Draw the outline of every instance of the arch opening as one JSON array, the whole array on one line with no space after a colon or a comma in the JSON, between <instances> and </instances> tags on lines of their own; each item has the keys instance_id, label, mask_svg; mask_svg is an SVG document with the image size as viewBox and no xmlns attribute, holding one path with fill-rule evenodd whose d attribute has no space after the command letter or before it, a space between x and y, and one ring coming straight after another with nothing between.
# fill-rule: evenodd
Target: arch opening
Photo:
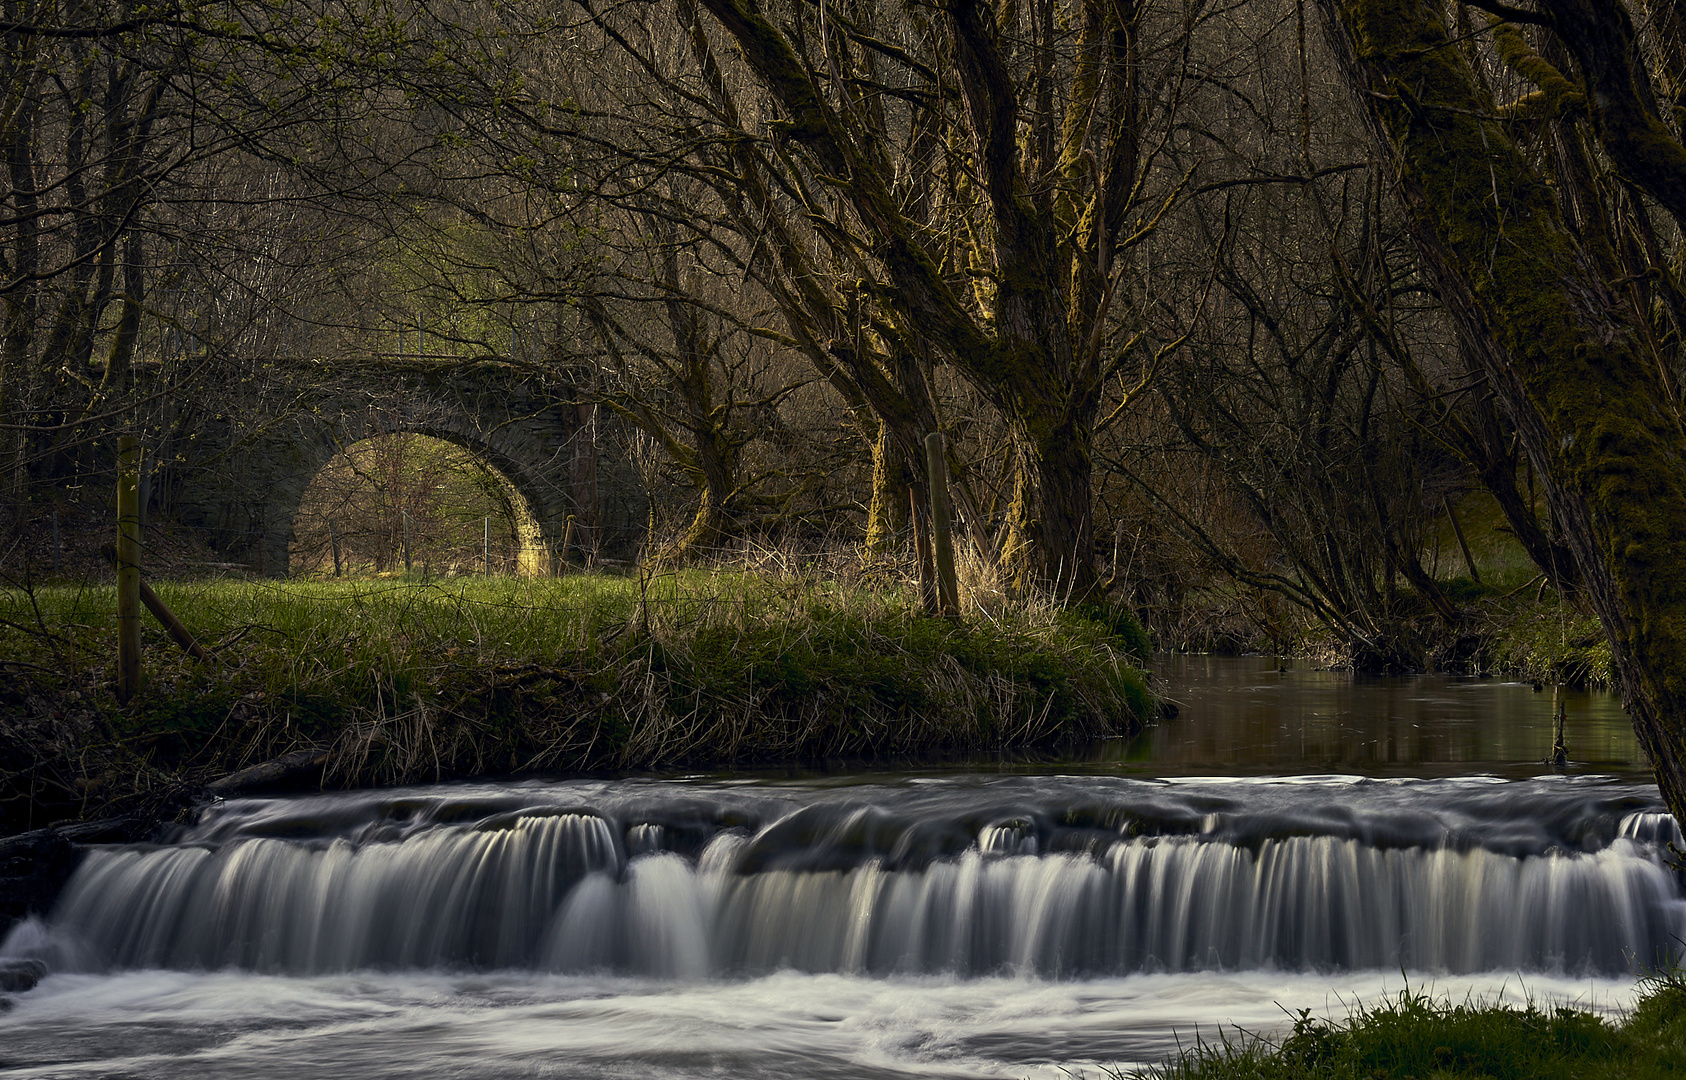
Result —
<instances>
[{"instance_id":1,"label":"arch opening","mask_svg":"<svg viewBox=\"0 0 1686 1080\"><path fill-rule=\"evenodd\" d=\"M551 558L539 519L518 486L483 452L459 442L414 431L397 431L364 438L337 451L312 477L297 505L288 552L289 573L315 576L426 573L442 576L485 573L489 557L491 573L548 574Z\"/></svg>"}]
</instances>

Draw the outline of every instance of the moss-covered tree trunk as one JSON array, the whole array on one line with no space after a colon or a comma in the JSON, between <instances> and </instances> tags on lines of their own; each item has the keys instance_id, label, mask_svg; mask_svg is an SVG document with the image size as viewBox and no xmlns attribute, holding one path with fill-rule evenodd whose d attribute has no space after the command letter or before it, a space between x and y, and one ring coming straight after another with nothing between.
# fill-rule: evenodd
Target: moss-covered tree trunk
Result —
<instances>
[{"instance_id":1,"label":"moss-covered tree trunk","mask_svg":"<svg viewBox=\"0 0 1686 1080\"><path fill-rule=\"evenodd\" d=\"M1319 0L1335 54L1394 176L1420 252L1470 349L1475 353L1544 482L1566 542L1580 566L1586 592L1607 631L1621 693L1671 810L1686 821L1686 434L1671 414L1641 333L1561 216L1558 198L1499 120L1461 52L1449 38L1439 0Z\"/></svg>"},{"instance_id":2,"label":"moss-covered tree trunk","mask_svg":"<svg viewBox=\"0 0 1686 1080\"><path fill-rule=\"evenodd\" d=\"M720 343L710 338L700 309L675 298L666 302L674 351L674 386L682 403L682 422L690 438L693 452L682 462L700 497L694 520L666 554L681 562L712 555L736 537L742 516L738 466L738 441L728 429L731 401L717 402L711 364ZM669 244L664 255L663 276L671 297L681 296L681 282L675 248Z\"/></svg>"},{"instance_id":3,"label":"moss-covered tree trunk","mask_svg":"<svg viewBox=\"0 0 1686 1080\"><path fill-rule=\"evenodd\" d=\"M1009 510L1004 564L1021 575L1037 561L1016 556L1015 546L1036 550L1057 561L1047 568L1047 579L1054 584L1059 599L1084 600L1101 584L1093 562L1094 545L1092 460L1093 412L1076 422L1048 422L1023 433L1018 440L1014 495ZM1029 584L1022 576L1017 583Z\"/></svg>"},{"instance_id":4,"label":"moss-covered tree trunk","mask_svg":"<svg viewBox=\"0 0 1686 1080\"><path fill-rule=\"evenodd\" d=\"M1015 493L999 558L1017 583L1047 585L1062 597L1082 598L1095 589L1091 443L1101 392L1119 359L1108 348L1119 319L1111 304L1120 258L1152 228L1167 196L1148 196L1140 127L1145 117L1136 38L1141 11L1134 2L999 7L977 0L944 0L918 34L919 47L894 46L855 27L897 22L892 6L837 35L820 22L820 59L803 33L803 7L743 0L696 0L714 19L706 27L679 4L724 121L739 129L735 91L717 78L706 36L723 29L768 97L757 107L776 116L776 154L754 149L761 137L736 139L734 187L757 212L750 222L759 242L771 243L788 284L773 284L807 353L844 369L913 463L924 435L938 428L923 401L922 375L885 374L912 353L924 367L946 362L996 409L1011 434ZM781 227L774 192L811 189L828 197L804 196L802 221L816 223L850 283L836 291L865 312L866 338L837 325L836 302L816 295L797 229ZM967 147L965 175L933 199L932 152L943 141ZM887 111L868 68L878 61L906 69L919 89L895 94L905 103ZM1071 95L1055 95L1054 85L1068 70L1077 72ZM892 161L896 145L921 156Z\"/></svg>"},{"instance_id":5,"label":"moss-covered tree trunk","mask_svg":"<svg viewBox=\"0 0 1686 1080\"><path fill-rule=\"evenodd\" d=\"M906 456L881 424L872 444L872 484L864 546L866 554L872 558L884 557L894 549L899 534L907 524L909 504L907 492L912 476Z\"/></svg>"}]
</instances>

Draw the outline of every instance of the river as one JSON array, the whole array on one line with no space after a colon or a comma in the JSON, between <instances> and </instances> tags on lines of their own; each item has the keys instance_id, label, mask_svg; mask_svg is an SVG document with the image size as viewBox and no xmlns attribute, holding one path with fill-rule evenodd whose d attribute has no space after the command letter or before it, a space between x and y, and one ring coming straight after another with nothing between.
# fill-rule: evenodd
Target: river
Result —
<instances>
[{"instance_id":1,"label":"river","mask_svg":"<svg viewBox=\"0 0 1686 1080\"><path fill-rule=\"evenodd\" d=\"M1180 714L1083 759L898 774L713 776L487 783L226 801L164 845L92 848L49 920L15 928L0 954L44 958L52 973L0 1017L0 1069L15 1077L1062 1077L1138 1067L1198 1038L1282 1030L1300 1007L1333 1016L1406 990L1617 1011L1634 999L1636 969L1668 958L1686 934L1686 903L1663 846L1680 833L1665 814L1619 708L1602 694L1570 697L1568 773L1549 774L1551 696L1523 685L1433 677L1370 679L1249 659L1174 657L1161 672Z\"/></svg>"}]
</instances>

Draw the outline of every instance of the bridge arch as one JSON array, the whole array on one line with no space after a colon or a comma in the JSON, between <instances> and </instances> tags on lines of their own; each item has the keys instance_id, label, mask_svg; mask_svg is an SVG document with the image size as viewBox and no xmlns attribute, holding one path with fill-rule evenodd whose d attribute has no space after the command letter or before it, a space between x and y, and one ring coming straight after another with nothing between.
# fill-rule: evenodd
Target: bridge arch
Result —
<instances>
[{"instance_id":1,"label":"bridge arch","mask_svg":"<svg viewBox=\"0 0 1686 1080\"><path fill-rule=\"evenodd\" d=\"M286 573L299 507L312 481L336 455L365 440L407 432L441 440L464 449L496 479L513 518L519 573L550 574L574 519L572 558L631 558L637 550L648 518L648 502L636 472L618 456L616 440L594 411L534 390L528 381L496 364L489 370L444 376L428 371L396 374L384 367L368 382L342 379L299 393L287 413L253 431L227 415L207 436L222 445L177 499L183 519L209 528L233 555L269 574Z\"/></svg>"},{"instance_id":2,"label":"bridge arch","mask_svg":"<svg viewBox=\"0 0 1686 1080\"><path fill-rule=\"evenodd\" d=\"M532 482L522 486L511 475L520 465L490 446L462 438L458 432L377 422L335 433L353 441L312 447L311 458L322 458L322 464L307 477L294 513L287 568L290 574L333 567L331 522L336 521L347 555L360 546L364 558L375 556L378 570L398 568L397 515L402 504L415 511L442 497L453 502L477 502L499 522L503 536L496 549L508 553L508 541L513 540L513 571L525 575L549 574L564 537L551 537L545 526L548 509L534 504ZM439 543L438 522L423 512L416 520L416 566L423 565L423 550ZM452 473L470 482L440 484L440 477ZM470 494L473 487L486 487L489 499ZM477 517L475 548L479 545Z\"/></svg>"}]
</instances>

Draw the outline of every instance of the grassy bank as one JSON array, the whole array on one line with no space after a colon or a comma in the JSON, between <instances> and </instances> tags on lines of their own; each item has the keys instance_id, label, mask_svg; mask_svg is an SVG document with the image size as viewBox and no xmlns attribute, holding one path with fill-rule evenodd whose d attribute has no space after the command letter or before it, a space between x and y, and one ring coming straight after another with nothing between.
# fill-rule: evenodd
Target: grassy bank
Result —
<instances>
[{"instance_id":1,"label":"grassy bank","mask_svg":"<svg viewBox=\"0 0 1686 1080\"><path fill-rule=\"evenodd\" d=\"M1686 982L1676 973L1649 980L1634 1011L1616 1023L1576 1009L1453 1004L1408 991L1392 1002L1356 1013L1345 1022L1324 1023L1302 1012L1291 1035L1278 1044L1246 1040L1196 1047L1149 1075L1160 1080L1321 1080L1325 1078L1491 1078L1495 1080L1604 1080L1639 1080L1686 1075Z\"/></svg>"},{"instance_id":2,"label":"grassy bank","mask_svg":"<svg viewBox=\"0 0 1686 1080\"><path fill-rule=\"evenodd\" d=\"M1538 575L1515 583L1455 578L1440 582L1458 617L1450 623L1401 589L1398 614L1380 624L1374 635L1395 659L1392 664L1367 663L1353 643L1279 597L1257 595L1229 586L1189 591L1171 620L1149 611L1154 639L1180 651L1228 654L1257 653L1307 658L1322 666L1377 671L1440 671L1458 674L1502 676L1522 681L1603 687L1611 686L1610 649L1601 627L1591 614L1541 585Z\"/></svg>"},{"instance_id":3,"label":"grassy bank","mask_svg":"<svg viewBox=\"0 0 1686 1080\"><path fill-rule=\"evenodd\" d=\"M1131 619L1004 604L956 622L924 617L903 591L841 584L818 574L689 571L643 579L580 574L561 579L467 578L439 580L157 582L156 592L219 659L202 665L181 654L149 617L144 628L148 684L126 708L113 697L114 595L109 586L0 591L0 751L6 755L0 827L40 825L42 816L87 816L182 777L199 782L294 751L324 750L329 784L398 783L464 774L581 771L929 758L1075 743L1135 729L1153 706L1139 665L1147 644Z\"/></svg>"},{"instance_id":4,"label":"grassy bank","mask_svg":"<svg viewBox=\"0 0 1686 1080\"><path fill-rule=\"evenodd\" d=\"M1326 666L1382 670L1434 670L1584 686L1610 686L1610 651L1600 624L1583 601L1559 596L1516 540L1489 494L1476 490L1458 504L1471 557L1467 560L1447 518L1439 519L1423 553L1423 565L1445 601L1445 611L1399 577L1389 586L1373 581L1365 602L1331 603L1352 630L1371 639L1370 650L1277 592L1215 576L1177 588L1149 588L1135 602L1161 647L1193 652L1262 653L1306 657Z\"/></svg>"}]
</instances>

